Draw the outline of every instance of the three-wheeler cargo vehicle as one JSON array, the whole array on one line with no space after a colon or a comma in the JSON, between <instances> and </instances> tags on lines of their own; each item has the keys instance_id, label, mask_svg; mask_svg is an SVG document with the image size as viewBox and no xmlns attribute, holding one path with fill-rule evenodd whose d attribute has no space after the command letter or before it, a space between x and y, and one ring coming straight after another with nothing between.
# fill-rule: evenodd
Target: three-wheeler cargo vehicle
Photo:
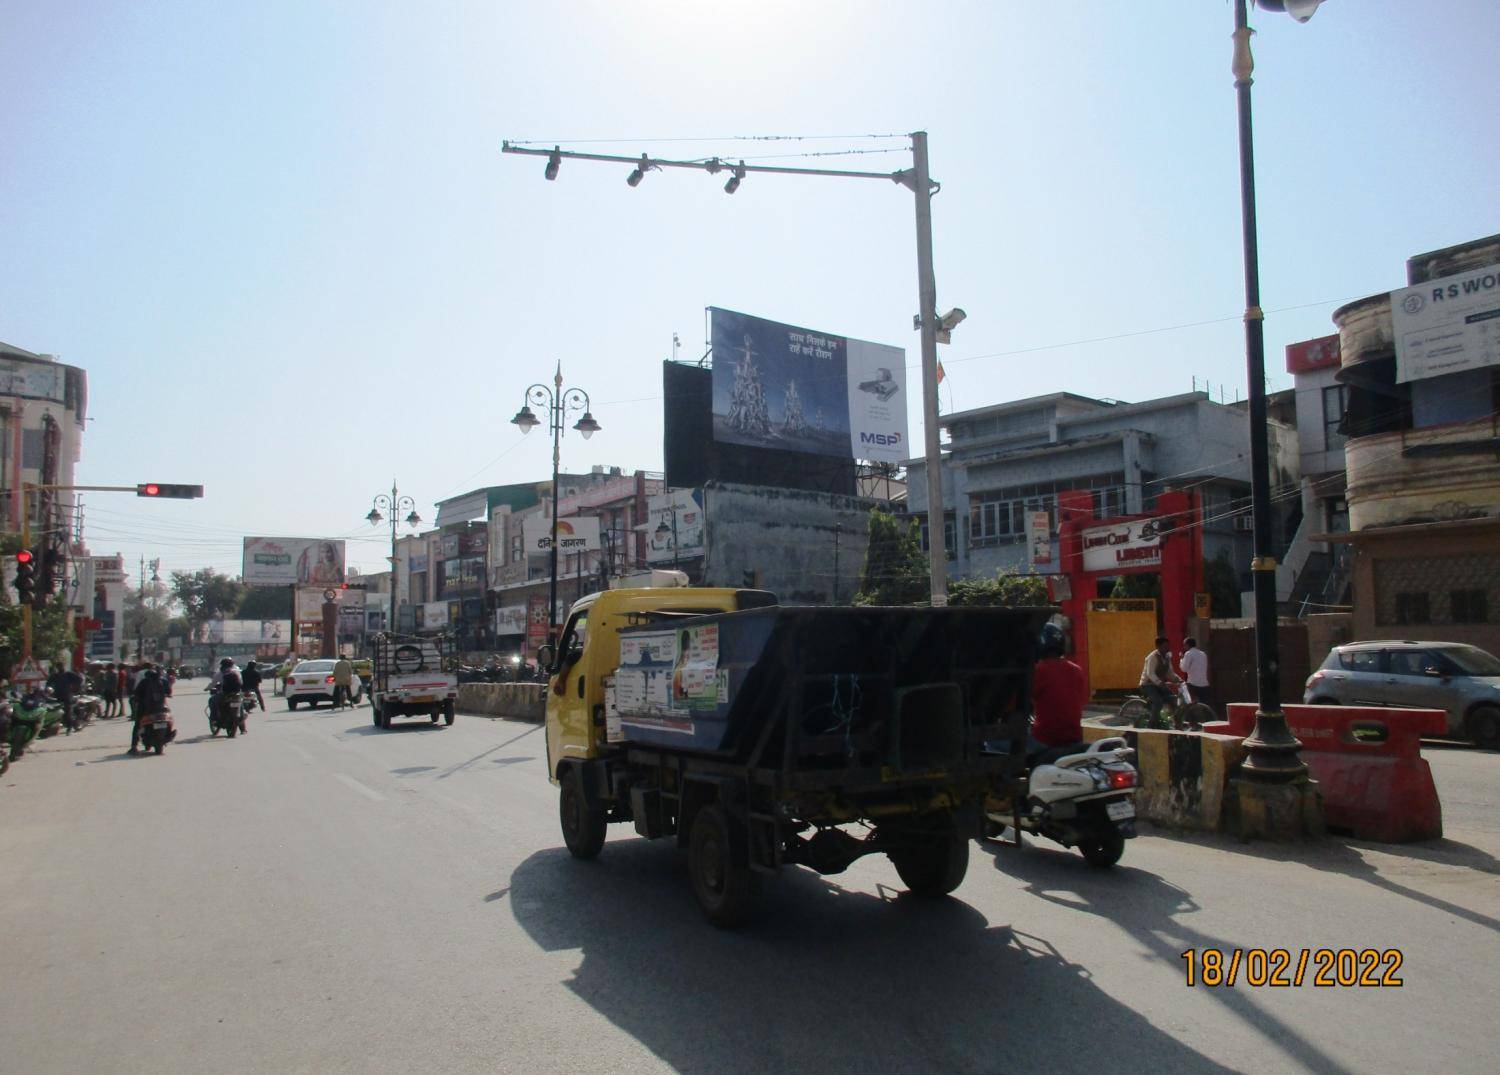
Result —
<instances>
[{"instance_id":1,"label":"three-wheeler cargo vehicle","mask_svg":"<svg viewBox=\"0 0 1500 1075\"><path fill-rule=\"evenodd\" d=\"M587 596L573 606L556 650L542 655L551 672L545 714L549 776L560 788L560 822L570 853L585 860L601 853L608 823L629 821L643 838L671 838L688 851L692 881L704 914L717 925L736 925L751 911L755 883L791 864L835 875L865 854L885 853L911 892L943 896L959 886L967 870L969 841L983 832L985 809L1005 802L1021 764L1018 756L988 752L984 743L1024 733L1036 636L1051 609L846 607L782 607L764 590L685 588L618 589Z\"/></svg>"}]
</instances>

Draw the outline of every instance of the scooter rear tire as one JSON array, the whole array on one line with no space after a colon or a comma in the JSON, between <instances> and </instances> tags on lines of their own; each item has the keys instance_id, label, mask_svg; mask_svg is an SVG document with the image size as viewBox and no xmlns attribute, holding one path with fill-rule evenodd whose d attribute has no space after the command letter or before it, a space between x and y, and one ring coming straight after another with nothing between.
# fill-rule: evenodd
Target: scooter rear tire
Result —
<instances>
[{"instance_id":1,"label":"scooter rear tire","mask_svg":"<svg viewBox=\"0 0 1500 1075\"><path fill-rule=\"evenodd\" d=\"M164 753L164 743L158 742L153 746L154 753L159 756Z\"/></svg>"},{"instance_id":2,"label":"scooter rear tire","mask_svg":"<svg viewBox=\"0 0 1500 1075\"><path fill-rule=\"evenodd\" d=\"M1094 830L1079 845L1079 849L1090 866L1103 869L1111 867L1119 861L1124 849L1125 839L1114 827L1101 830Z\"/></svg>"}]
</instances>

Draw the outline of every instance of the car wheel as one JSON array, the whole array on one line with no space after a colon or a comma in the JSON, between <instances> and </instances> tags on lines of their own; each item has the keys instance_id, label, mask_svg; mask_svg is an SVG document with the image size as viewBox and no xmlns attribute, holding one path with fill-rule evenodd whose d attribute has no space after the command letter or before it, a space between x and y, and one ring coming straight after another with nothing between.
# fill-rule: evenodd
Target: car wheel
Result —
<instances>
[{"instance_id":1,"label":"car wheel","mask_svg":"<svg viewBox=\"0 0 1500 1075\"><path fill-rule=\"evenodd\" d=\"M1468 716L1466 723L1469 736L1479 747L1486 749L1500 749L1500 707L1489 705L1481 705L1472 710Z\"/></svg>"},{"instance_id":2,"label":"car wheel","mask_svg":"<svg viewBox=\"0 0 1500 1075\"><path fill-rule=\"evenodd\" d=\"M296 711L298 704L296 700L292 699L288 699L287 705L289 711Z\"/></svg>"}]
</instances>

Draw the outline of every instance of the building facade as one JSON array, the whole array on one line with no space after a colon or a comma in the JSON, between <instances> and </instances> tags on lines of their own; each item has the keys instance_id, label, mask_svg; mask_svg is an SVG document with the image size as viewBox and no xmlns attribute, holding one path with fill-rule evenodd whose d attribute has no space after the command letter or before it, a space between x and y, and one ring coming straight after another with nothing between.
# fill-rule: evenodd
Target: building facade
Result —
<instances>
[{"instance_id":1,"label":"building facade","mask_svg":"<svg viewBox=\"0 0 1500 1075\"><path fill-rule=\"evenodd\" d=\"M1440 639L1471 642L1493 652L1500 651L1500 328L1500 264L1500 236L1491 236L1408 259L1406 288L1361 299L1334 312L1341 352L1338 380L1348 391L1344 425L1349 533L1331 537L1352 548L1354 638ZM1397 317L1409 318L1446 303L1457 309L1453 323L1436 331L1398 330Z\"/></svg>"},{"instance_id":2,"label":"building facade","mask_svg":"<svg viewBox=\"0 0 1500 1075\"><path fill-rule=\"evenodd\" d=\"M1132 404L1063 392L956 413L939 419L950 438L944 458L945 529L951 577L986 577L1000 570L1052 572L1058 562L1057 493L1076 490L1091 491L1096 519L1150 512L1158 494L1169 489L1196 489L1203 507L1203 556L1228 558L1244 590L1250 589L1249 568L1252 553L1248 410L1243 404L1221 405L1199 391ZM1299 464L1295 432L1286 422L1269 420L1273 491L1280 493L1277 535L1284 541L1296 523ZM925 468L919 459L908 464L908 506L922 521L925 548L928 504ZM1045 514L1047 530L1038 537L1035 519Z\"/></svg>"}]
</instances>

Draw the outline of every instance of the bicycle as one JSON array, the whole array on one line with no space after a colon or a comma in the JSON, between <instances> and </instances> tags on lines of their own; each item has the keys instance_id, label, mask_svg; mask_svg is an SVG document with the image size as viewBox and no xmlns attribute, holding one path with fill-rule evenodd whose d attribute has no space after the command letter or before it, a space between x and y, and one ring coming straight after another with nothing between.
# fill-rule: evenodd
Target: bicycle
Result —
<instances>
[{"instance_id":1,"label":"bicycle","mask_svg":"<svg viewBox=\"0 0 1500 1075\"><path fill-rule=\"evenodd\" d=\"M1218 714L1205 703L1187 701L1178 693L1172 691L1167 702L1153 709L1151 702L1143 696L1133 695L1126 698L1118 710L1118 717L1135 728L1153 728L1198 731L1206 723L1218 720Z\"/></svg>"}]
</instances>

